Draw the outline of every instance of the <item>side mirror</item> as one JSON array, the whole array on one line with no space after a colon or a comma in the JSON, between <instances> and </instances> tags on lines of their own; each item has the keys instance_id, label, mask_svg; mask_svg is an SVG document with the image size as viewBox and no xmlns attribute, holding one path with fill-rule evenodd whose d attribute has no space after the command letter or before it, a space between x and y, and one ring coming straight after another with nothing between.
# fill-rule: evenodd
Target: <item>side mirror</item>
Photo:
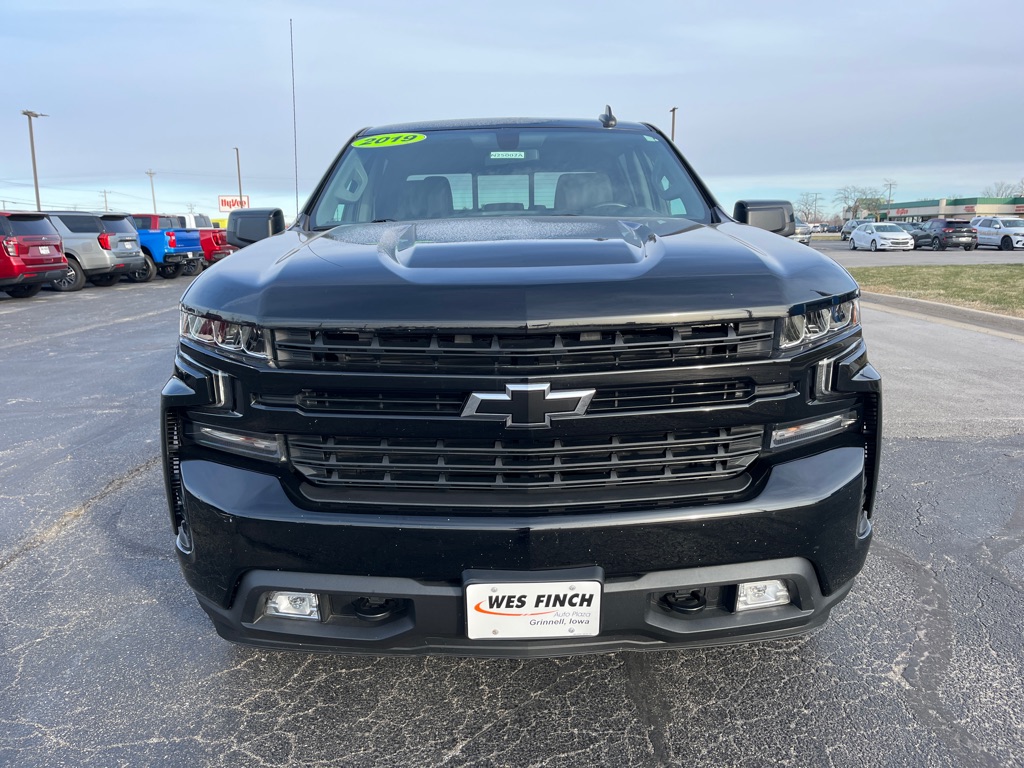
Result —
<instances>
[{"instance_id":1,"label":"side mirror","mask_svg":"<svg viewBox=\"0 0 1024 768\"><path fill-rule=\"evenodd\" d=\"M229 244L241 248L268 237L283 232L285 228L284 215L282 210L278 208L255 208L233 210L229 215L226 231L226 237Z\"/></svg>"},{"instance_id":2,"label":"side mirror","mask_svg":"<svg viewBox=\"0 0 1024 768\"><path fill-rule=\"evenodd\" d=\"M792 204L788 201L778 200L760 200L756 201L738 201L734 208L734 218L739 222L767 230L786 237L795 234L795 218Z\"/></svg>"}]
</instances>

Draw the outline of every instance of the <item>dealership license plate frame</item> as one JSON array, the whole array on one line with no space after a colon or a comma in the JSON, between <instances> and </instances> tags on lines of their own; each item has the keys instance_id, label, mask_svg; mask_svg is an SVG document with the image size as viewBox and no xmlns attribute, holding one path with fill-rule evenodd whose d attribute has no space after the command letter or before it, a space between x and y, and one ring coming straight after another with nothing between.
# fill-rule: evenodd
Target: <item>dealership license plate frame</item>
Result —
<instances>
[{"instance_id":1,"label":"dealership license plate frame","mask_svg":"<svg viewBox=\"0 0 1024 768\"><path fill-rule=\"evenodd\" d=\"M595 567L539 573L467 571L464 580L464 596L467 638L474 640L557 640L594 637L600 634L602 620L603 570Z\"/></svg>"}]
</instances>

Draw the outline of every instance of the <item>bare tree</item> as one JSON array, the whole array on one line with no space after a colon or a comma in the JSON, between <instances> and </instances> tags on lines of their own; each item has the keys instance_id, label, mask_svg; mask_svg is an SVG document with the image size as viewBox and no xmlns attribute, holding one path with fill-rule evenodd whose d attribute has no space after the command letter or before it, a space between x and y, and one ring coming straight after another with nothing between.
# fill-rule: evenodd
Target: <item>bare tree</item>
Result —
<instances>
[{"instance_id":1,"label":"bare tree","mask_svg":"<svg viewBox=\"0 0 1024 768\"><path fill-rule=\"evenodd\" d=\"M862 209L877 216L879 212L885 208L886 202L879 189L852 185L848 185L836 190L833 201L841 206L841 215L846 215L846 210L850 211L850 218L857 218Z\"/></svg>"},{"instance_id":2,"label":"bare tree","mask_svg":"<svg viewBox=\"0 0 1024 768\"><path fill-rule=\"evenodd\" d=\"M836 190L833 198L833 202L840 206L840 215L844 216L847 209L852 210L852 217L856 217L855 205L861 196L860 192L860 188L853 185L847 185Z\"/></svg>"},{"instance_id":3,"label":"bare tree","mask_svg":"<svg viewBox=\"0 0 1024 768\"><path fill-rule=\"evenodd\" d=\"M1019 191L1020 185L1010 182L998 181L990 184L983 189L981 193L981 197L1000 198L1012 197Z\"/></svg>"},{"instance_id":4,"label":"bare tree","mask_svg":"<svg viewBox=\"0 0 1024 768\"><path fill-rule=\"evenodd\" d=\"M794 207L800 219L806 222L813 222L816 211L816 201L817 195L810 193L802 193Z\"/></svg>"}]
</instances>

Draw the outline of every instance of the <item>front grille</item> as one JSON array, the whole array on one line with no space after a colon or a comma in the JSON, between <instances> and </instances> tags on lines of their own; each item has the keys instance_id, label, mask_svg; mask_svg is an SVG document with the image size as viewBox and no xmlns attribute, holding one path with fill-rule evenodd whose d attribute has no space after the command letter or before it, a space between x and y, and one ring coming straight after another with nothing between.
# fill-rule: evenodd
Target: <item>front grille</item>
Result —
<instances>
[{"instance_id":1,"label":"front grille","mask_svg":"<svg viewBox=\"0 0 1024 768\"><path fill-rule=\"evenodd\" d=\"M273 357L278 367L334 370L351 372L430 373L488 375L499 374L524 376L579 372L659 369L699 363L769 358L772 348L775 321L769 319L569 331L453 331L445 332L382 330L277 329L272 332Z\"/></svg>"},{"instance_id":2,"label":"front grille","mask_svg":"<svg viewBox=\"0 0 1024 768\"><path fill-rule=\"evenodd\" d=\"M759 453L763 440L763 425L695 431L607 437L541 440L528 438L503 440L390 438L381 439L323 436L286 436L290 464L312 485L327 488L417 490L434 489L461 490L499 489L505 492L619 487L631 485L706 482L733 478L743 473Z\"/></svg>"},{"instance_id":3,"label":"front grille","mask_svg":"<svg viewBox=\"0 0 1024 768\"><path fill-rule=\"evenodd\" d=\"M413 417L458 418L471 392L439 393L415 390L387 391L359 389L347 389L343 391L303 391L295 395L262 394L255 396L254 403L267 407L297 408L303 411L339 415L370 415L390 417ZM750 378L695 382L633 385L599 388L587 412L625 414L668 409L677 410L749 402L754 396L757 387Z\"/></svg>"}]
</instances>

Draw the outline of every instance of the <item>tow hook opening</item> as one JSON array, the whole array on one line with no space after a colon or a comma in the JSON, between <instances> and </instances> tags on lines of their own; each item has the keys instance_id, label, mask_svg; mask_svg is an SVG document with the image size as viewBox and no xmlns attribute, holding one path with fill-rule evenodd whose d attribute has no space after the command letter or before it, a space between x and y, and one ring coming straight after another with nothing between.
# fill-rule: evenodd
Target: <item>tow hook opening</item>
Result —
<instances>
[{"instance_id":1,"label":"tow hook opening","mask_svg":"<svg viewBox=\"0 0 1024 768\"><path fill-rule=\"evenodd\" d=\"M356 616L364 621L375 622L382 621L391 617L400 609L399 601L391 598L364 596L353 601L352 606Z\"/></svg>"},{"instance_id":2,"label":"tow hook opening","mask_svg":"<svg viewBox=\"0 0 1024 768\"><path fill-rule=\"evenodd\" d=\"M667 593L663 596L661 601L664 607L671 611L683 614L694 614L699 613L707 606L706 589L700 588L687 591L683 590Z\"/></svg>"}]
</instances>

